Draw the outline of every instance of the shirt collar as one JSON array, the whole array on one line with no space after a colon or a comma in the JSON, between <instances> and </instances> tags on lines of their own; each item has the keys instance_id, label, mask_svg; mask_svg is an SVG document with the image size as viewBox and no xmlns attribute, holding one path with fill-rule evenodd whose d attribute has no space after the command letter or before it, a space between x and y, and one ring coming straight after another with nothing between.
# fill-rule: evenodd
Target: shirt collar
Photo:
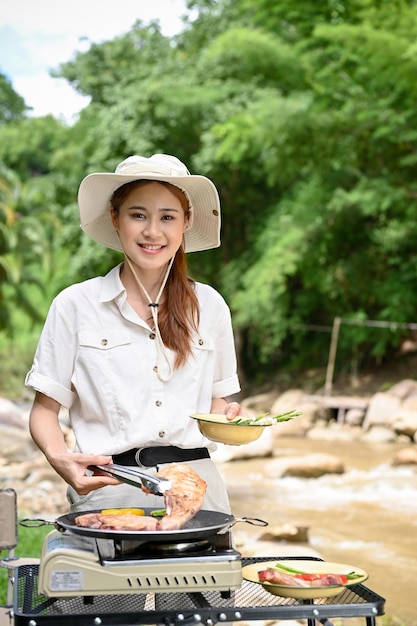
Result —
<instances>
[{"instance_id":1,"label":"shirt collar","mask_svg":"<svg viewBox=\"0 0 417 626\"><path fill-rule=\"evenodd\" d=\"M122 263L121 263L115 267L111 270L103 277L102 282L101 290L99 298L99 302L108 302L116 299L123 294L126 298L126 291L124 286L120 278L120 271Z\"/></svg>"}]
</instances>

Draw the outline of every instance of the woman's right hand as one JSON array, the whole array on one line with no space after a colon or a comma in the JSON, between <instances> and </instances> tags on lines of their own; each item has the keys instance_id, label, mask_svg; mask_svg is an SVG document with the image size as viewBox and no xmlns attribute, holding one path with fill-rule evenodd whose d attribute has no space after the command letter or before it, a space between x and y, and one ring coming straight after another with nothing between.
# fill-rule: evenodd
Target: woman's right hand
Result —
<instances>
[{"instance_id":1,"label":"woman's right hand","mask_svg":"<svg viewBox=\"0 0 417 626\"><path fill-rule=\"evenodd\" d=\"M98 469L94 473L88 468L92 465L105 465L112 462L112 456L75 453L66 453L55 454L52 458L48 457L49 462L55 470L64 480L68 484L81 496L87 495L91 491L107 486L120 484L120 481L104 473L100 473Z\"/></svg>"},{"instance_id":2,"label":"woman's right hand","mask_svg":"<svg viewBox=\"0 0 417 626\"><path fill-rule=\"evenodd\" d=\"M117 485L121 482L108 475L93 474L88 469L90 465L104 465L112 462L112 457L107 455L85 454L68 451L59 420L60 403L37 391L32 408L29 420L30 431L33 439L50 464L66 483L73 487L79 495L85 495L94 490L109 485Z\"/></svg>"}]
</instances>

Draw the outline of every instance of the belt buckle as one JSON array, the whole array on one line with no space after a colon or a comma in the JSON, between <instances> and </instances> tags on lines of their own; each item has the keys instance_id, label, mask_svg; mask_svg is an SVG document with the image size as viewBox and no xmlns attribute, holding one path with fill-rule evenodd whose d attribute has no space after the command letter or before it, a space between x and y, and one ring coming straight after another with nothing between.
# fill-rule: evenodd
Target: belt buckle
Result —
<instances>
[{"instance_id":1,"label":"belt buckle","mask_svg":"<svg viewBox=\"0 0 417 626\"><path fill-rule=\"evenodd\" d=\"M146 448L139 448L135 453L135 461L138 466L139 467L143 469L147 469L147 466L143 465L140 460L140 456L141 452Z\"/></svg>"}]
</instances>

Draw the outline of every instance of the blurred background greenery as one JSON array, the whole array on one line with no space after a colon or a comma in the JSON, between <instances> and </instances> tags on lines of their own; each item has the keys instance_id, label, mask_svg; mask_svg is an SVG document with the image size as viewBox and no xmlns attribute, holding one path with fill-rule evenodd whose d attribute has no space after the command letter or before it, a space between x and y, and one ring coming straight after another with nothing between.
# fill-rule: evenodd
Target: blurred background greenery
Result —
<instances>
[{"instance_id":1,"label":"blurred background greenery","mask_svg":"<svg viewBox=\"0 0 417 626\"><path fill-rule=\"evenodd\" d=\"M207 175L216 183L222 198L222 248L189 256L190 271L196 279L210 283L222 293L232 309L243 384L256 384L326 363L333 321L336 316L355 322L371 320L413 324L417 307L417 80L417 5L409 0L188 0L193 19L185 18L182 32L170 38L162 35L156 23L146 26L139 20L126 35L93 45L53 71L91 99L71 126L53 117L33 117L5 75L0 76L0 395L18 396L52 297L68 284L107 272L121 257L91 241L80 231L76 199L79 182L91 171L113 171L117 163L130 154L174 153L194 172ZM352 324L339 336L338 371L354 372L396 358L405 339L414 342L414 330L406 327L373 328Z\"/></svg>"}]
</instances>

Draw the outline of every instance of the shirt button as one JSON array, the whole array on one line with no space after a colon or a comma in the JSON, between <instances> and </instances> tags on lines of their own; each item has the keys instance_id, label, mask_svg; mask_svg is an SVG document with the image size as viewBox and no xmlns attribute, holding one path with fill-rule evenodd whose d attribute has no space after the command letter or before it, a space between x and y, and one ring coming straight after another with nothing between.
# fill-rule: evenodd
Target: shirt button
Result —
<instances>
[{"instance_id":1,"label":"shirt button","mask_svg":"<svg viewBox=\"0 0 417 626\"><path fill-rule=\"evenodd\" d=\"M153 340L155 339L155 333L151 333L149 336L150 339Z\"/></svg>"},{"instance_id":2,"label":"shirt button","mask_svg":"<svg viewBox=\"0 0 417 626\"><path fill-rule=\"evenodd\" d=\"M108 344L108 340L106 339L102 339L101 341L101 345L104 346L106 346Z\"/></svg>"},{"instance_id":3,"label":"shirt button","mask_svg":"<svg viewBox=\"0 0 417 626\"><path fill-rule=\"evenodd\" d=\"M158 407L162 406L162 402L159 400L158 399L155 403L157 407Z\"/></svg>"},{"instance_id":4,"label":"shirt button","mask_svg":"<svg viewBox=\"0 0 417 626\"><path fill-rule=\"evenodd\" d=\"M200 338L198 342L201 347L204 343L204 341Z\"/></svg>"},{"instance_id":5,"label":"shirt button","mask_svg":"<svg viewBox=\"0 0 417 626\"><path fill-rule=\"evenodd\" d=\"M159 431L158 436L160 437L158 438L163 438L165 435L165 431Z\"/></svg>"},{"instance_id":6,"label":"shirt button","mask_svg":"<svg viewBox=\"0 0 417 626\"><path fill-rule=\"evenodd\" d=\"M155 367L154 365L153 370L155 373L158 371L158 367L156 366Z\"/></svg>"}]
</instances>

